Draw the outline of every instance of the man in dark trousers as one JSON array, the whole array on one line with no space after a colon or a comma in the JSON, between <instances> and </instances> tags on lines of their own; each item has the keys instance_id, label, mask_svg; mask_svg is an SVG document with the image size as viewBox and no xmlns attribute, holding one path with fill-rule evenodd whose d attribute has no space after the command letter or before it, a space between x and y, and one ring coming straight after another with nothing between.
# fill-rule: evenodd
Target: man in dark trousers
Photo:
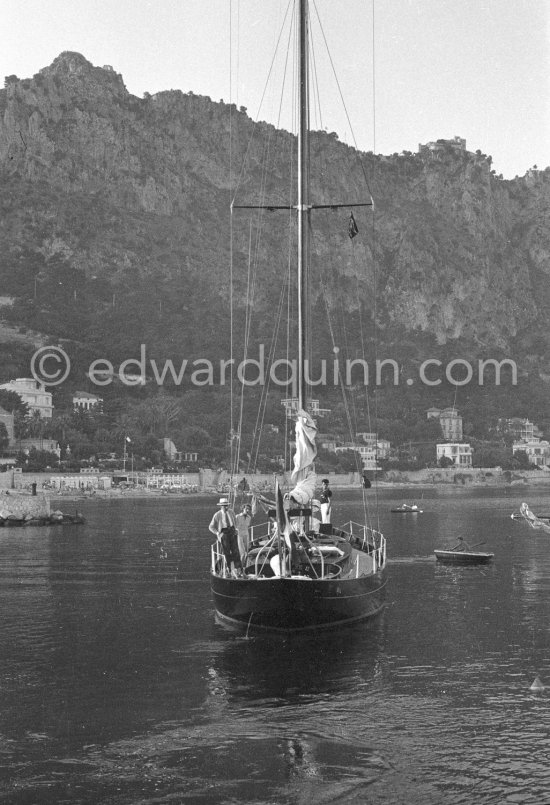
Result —
<instances>
[{"instance_id":1,"label":"man in dark trousers","mask_svg":"<svg viewBox=\"0 0 550 805\"><path fill-rule=\"evenodd\" d=\"M331 504L332 492L329 487L329 480L325 478L322 481L322 490L319 497L321 511L322 521L323 524L330 524L331 520Z\"/></svg>"},{"instance_id":2,"label":"man in dark trousers","mask_svg":"<svg viewBox=\"0 0 550 805\"><path fill-rule=\"evenodd\" d=\"M228 567L234 576L239 577L244 576L239 550L236 517L234 511L229 508L229 499L221 497L217 505L219 509L213 516L208 529L217 537L218 541L221 545Z\"/></svg>"}]
</instances>

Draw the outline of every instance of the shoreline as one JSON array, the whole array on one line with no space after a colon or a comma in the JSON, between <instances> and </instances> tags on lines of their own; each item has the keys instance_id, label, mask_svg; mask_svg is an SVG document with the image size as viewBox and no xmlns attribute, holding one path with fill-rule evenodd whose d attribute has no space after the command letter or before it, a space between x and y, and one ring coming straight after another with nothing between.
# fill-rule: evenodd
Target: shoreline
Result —
<instances>
[{"instance_id":1,"label":"shoreline","mask_svg":"<svg viewBox=\"0 0 550 805\"><path fill-rule=\"evenodd\" d=\"M174 493L143 489L135 490L131 489L119 490L97 490L87 493L81 493L75 490L67 493L44 492L52 504L63 501L72 502L76 501L97 500L105 501L110 500L145 499L171 500L194 499L211 499L227 493L227 491L209 490L201 490L194 492L182 492ZM371 488L370 492L377 491L408 489L406 490L416 490L420 493L430 489L440 490L451 489L457 490L474 489L492 489L501 490L523 488L527 489L546 488L550 489L550 478L538 480L526 479L490 483L479 481L473 481L465 484L454 482L437 482L391 481L379 482ZM347 484L336 484L331 487L336 490L347 491L360 490L362 486Z\"/></svg>"}]
</instances>

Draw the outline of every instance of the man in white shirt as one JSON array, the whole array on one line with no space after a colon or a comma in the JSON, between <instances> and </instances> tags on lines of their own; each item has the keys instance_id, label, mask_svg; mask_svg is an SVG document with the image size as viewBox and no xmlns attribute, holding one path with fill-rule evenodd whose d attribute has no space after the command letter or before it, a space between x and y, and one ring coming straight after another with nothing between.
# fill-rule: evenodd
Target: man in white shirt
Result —
<instances>
[{"instance_id":1,"label":"man in white shirt","mask_svg":"<svg viewBox=\"0 0 550 805\"><path fill-rule=\"evenodd\" d=\"M237 526L235 514L233 510L229 508L229 499L221 497L217 505L219 509L213 516L208 529L217 537L218 541L221 545L228 567L234 576L239 577L244 576L239 550Z\"/></svg>"},{"instance_id":2,"label":"man in white shirt","mask_svg":"<svg viewBox=\"0 0 550 805\"><path fill-rule=\"evenodd\" d=\"M331 524L331 504L332 492L329 487L329 480L325 478L322 481L322 490L319 497L322 520L322 524Z\"/></svg>"},{"instance_id":3,"label":"man in white shirt","mask_svg":"<svg viewBox=\"0 0 550 805\"><path fill-rule=\"evenodd\" d=\"M239 550L242 563L245 563L250 544L250 526L252 518L250 503L244 503L241 512L236 515L236 520L238 535Z\"/></svg>"}]
</instances>

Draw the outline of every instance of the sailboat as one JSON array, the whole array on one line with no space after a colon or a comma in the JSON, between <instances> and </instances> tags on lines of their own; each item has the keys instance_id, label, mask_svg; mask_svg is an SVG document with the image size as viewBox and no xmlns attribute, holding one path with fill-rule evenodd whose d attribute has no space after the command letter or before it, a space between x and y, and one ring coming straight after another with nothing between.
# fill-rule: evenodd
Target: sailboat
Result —
<instances>
[{"instance_id":1,"label":"sailboat","mask_svg":"<svg viewBox=\"0 0 550 805\"><path fill-rule=\"evenodd\" d=\"M334 628L375 617L384 607L385 588L386 542L382 533L370 525L350 521L341 527L319 521L315 514L315 467L317 427L310 411L305 369L308 319L306 268L309 260L311 212L317 208L331 208L372 205L372 201L315 205L309 197L309 151L308 0L295 0L298 4L299 82L297 202L289 206L266 205L266 209L292 209L297 217L297 286L298 334L296 347L298 368L294 466L291 478L294 487L284 492L276 482L267 523L253 528L252 541L242 571L235 577L218 539L212 544L210 576L214 607L219 618L226 623L247 628L292 633ZM260 207L232 204L233 209Z\"/></svg>"}]
</instances>

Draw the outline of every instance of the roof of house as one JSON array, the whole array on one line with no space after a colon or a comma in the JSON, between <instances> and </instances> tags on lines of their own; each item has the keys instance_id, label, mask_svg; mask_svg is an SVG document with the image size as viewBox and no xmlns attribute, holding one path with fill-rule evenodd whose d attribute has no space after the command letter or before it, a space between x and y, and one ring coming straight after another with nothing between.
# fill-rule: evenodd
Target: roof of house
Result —
<instances>
[{"instance_id":1,"label":"roof of house","mask_svg":"<svg viewBox=\"0 0 550 805\"><path fill-rule=\"evenodd\" d=\"M73 400L76 398L93 399L97 400L102 399L96 395L83 391L76 391L73 395Z\"/></svg>"}]
</instances>

